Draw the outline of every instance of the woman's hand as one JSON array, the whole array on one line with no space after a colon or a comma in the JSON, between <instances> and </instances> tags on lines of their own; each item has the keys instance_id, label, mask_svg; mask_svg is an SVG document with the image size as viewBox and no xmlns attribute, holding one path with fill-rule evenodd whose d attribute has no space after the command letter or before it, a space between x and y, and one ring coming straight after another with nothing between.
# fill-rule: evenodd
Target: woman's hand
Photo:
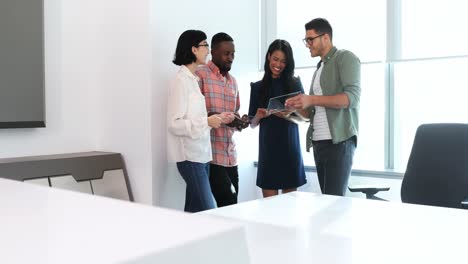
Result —
<instances>
[{"instance_id":1,"label":"woman's hand","mask_svg":"<svg viewBox=\"0 0 468 264\"><path fill-rule=\"evenodd\" d=\"M266 109L264 108L258 108L255 116L257 118L260 120L261 119L269 116L270 115Z\"/></svg>"},{"instance_id":2,"label":"woman's hand","mask_svg":"<svg viewBox=\"0 0 468 264\"><path fill-rule=\"evenodd\" d=\"M213 128L219 128L223 122L222 118L218 115L220 114L215 114L213 115L212 115L207 118L208 120L208 125Z\"/></svg>"},{"instance_id":3,"label":"woman's hand","mask_svg":"<svg viewBox=\"0 0 468 264\"><path fill-rule=\"evenodd\" d=\"M235 118L235 114L231 112L223 112L217 115L222 119L222 123L224 124L228 124L232 122Z\"/></svg>"},{"instance_id":4,"label":"woman's hand","mask_svg":"<svg viewBox=\"0 0 468 264\"><path fill-rule=\"evenodd\" d=\"M258 108L256 113L254 117L251 121L250 125L253 129L254 128L259 124L260 120L264 118L269 116L271 114L264 108Z\"/></svg>"}]
</instances>

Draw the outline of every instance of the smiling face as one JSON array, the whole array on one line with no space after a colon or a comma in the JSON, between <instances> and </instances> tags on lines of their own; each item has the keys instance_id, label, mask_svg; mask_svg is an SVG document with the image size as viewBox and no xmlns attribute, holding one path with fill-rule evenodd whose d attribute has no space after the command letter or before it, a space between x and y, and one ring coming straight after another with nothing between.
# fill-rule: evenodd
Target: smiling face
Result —
<instances>
[{"instance_id":1,"label":"smiling face","mask_svg":"<svg viewBox=\"0 0 468 264\"><path fill-rule=\"evenodd\" d=\"M211 53L212 57L212 62L219 68L222 75L224 75L231 70L231 67L234 59L235 53L235 47L232 41L224 41L214 46Z\"/></svg>"},{"instance_id":2,"label":"smiling face","mask_svg":"<svg viewBox=\"0 0 468 264\"><path fill-rule=\"evenodd\" d=\"M286 56L283 51L279 50L275 50L275 51L271 53L268 57L269 64L269 68L272 73L272 77L275 78L279 78L286 66L286 60L287 60Z\"/></svg>"}]
</instances>

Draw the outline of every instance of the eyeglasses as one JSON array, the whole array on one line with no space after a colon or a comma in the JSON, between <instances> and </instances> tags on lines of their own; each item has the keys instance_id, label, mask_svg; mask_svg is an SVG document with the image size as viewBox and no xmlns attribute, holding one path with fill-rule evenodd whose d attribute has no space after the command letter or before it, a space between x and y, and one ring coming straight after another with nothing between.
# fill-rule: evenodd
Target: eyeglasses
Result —
<instances>
[{"instance_id":1,"label":"eyeglasses","mask_svg":"<svg viewBox=\"0 0 468 264\"><path fill-rule=\"evenodd\" d=\"M307 37L303 39L304 44L307 45L312 45L314 40L314 39L322 37L322 36L326 34L324 33L317 36L313 37Z\"/></svg>"},{"instance_id":2,"label":"eyeglasses","mask_svg":"<svg viewBox=\"0 0 468 264\"><path fill-rule=\"evenodd\" d=\"M206 44L198 44L197 47L203 46L204 47L209 48L209 44L205 43Z\"/></svg>"}]
</instances>

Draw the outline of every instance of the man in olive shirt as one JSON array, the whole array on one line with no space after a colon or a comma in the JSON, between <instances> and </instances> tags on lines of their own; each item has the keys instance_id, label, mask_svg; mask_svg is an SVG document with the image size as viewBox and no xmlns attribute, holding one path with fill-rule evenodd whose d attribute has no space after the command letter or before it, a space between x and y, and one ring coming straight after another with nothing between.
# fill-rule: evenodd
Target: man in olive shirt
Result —
<instances>
[{"instance_id":1,"label":"man in olive shirt","mask_svg":"<svg viewBox=\"0 0 468 264\"><path fill-rule=\"evenodd\" d=\"M313 147L315 163L322 193L341 196L345 195L353 161L354 152L357 143L358 127L358 115L361 89L360 84L360 61L354 54L346 50L339 50L332 44L332 27L326 19L316 18L305 24L306 36L304 43L310 51L312 57L320 56L321 60L318 65L313 77L309 95L299 95L286 101L286 105L297 109L300 114L311 119L307 135L306 143L308 152Z\"/></svg>"}]
</instances>

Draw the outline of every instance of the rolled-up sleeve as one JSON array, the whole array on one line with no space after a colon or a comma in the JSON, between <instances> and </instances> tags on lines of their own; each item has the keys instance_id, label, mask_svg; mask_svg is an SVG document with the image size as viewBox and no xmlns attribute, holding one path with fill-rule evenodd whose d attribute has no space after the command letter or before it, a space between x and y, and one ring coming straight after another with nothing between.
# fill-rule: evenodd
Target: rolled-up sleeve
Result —
<instances>
[{"instance_id":1,"label":"rolled-up sleeve","mask_svg":"<svg viewBox=\"0 0 468 264\"><path fill-rule=\"evenodd\" d=\"M349 52L345 52L338 63L339 63L340 74L344 92L348 96L349 102L349 108L355 108L359 107L360 102L361 86L360 82L361 72L361 65L360 61L353 53Z\"/></svg>"}]
</instances>

